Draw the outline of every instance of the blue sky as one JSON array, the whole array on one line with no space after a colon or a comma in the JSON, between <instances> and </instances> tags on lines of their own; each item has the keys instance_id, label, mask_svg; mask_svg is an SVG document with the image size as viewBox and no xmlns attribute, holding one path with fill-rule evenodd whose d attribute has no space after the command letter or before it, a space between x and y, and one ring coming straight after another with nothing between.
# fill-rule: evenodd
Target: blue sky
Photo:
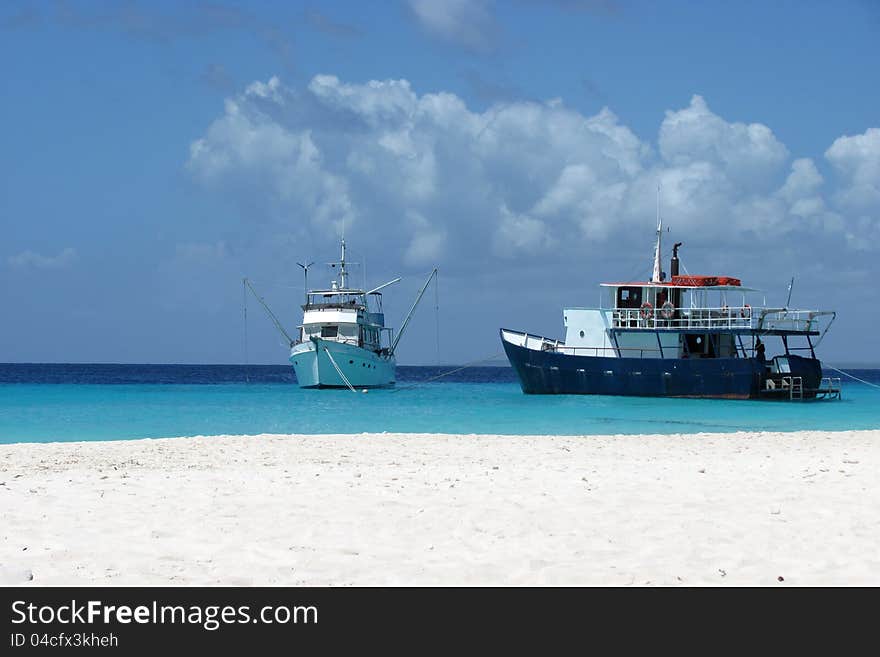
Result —
<instances>
[{"instance_id":1,"label":"blue sky","mask_svg":"<svg viewBox=\"0 0 880 657\"><path fill-rule=\"evenodd\" d=\"M656 184L662 182L664 215L690 272L731 274L768 291L768 303L781 302L790 276L797 277L793 303L837 309L841 315L821 351L830 361L878 361L876 274L880 247L880 4L872 2L703 2L403 0L378 3L5 2L0 10L0 56L3 60L0 240L0 361L139 362L242 362L242 276L249 275L289 326L297 324L301 275L295 261L331 259L343 220L356 260L366 261L369 282L404 274L405 282L386 299L388 319L396 325L431 266L440 266L441 361L461 362L496 353L499 325L560 336L562 307L594 305L599 282L650 273ZM401 363L437 361L432 303L425 304L401 349ZM251 303L248 351L253 362L285 362L284 350ZM313 269L315 283L330 277Z\"/></svg>"}]
</instances>

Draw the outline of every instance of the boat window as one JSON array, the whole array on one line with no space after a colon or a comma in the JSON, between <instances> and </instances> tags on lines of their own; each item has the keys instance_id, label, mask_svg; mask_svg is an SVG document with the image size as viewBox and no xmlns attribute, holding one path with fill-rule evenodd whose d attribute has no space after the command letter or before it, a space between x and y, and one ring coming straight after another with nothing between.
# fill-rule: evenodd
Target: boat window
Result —
<instances>
[{"instance_id":1,"label":"boat window","mask_svg":"<svg viewBox=\"0 0 880 657\"><path fill-rule=\"evenodd\" d=\"M703 336L698 334L685 334L684 337L686 344L686 352L693 358L701 358L705 352L705 346Z\"/></svg>"},{"instance_id":2,"label":"boat window","mask_svg":"<svg viewBox=\"0 0 880 657\"><path fill-rule=\"evenodd\" d=\"M639 308L642 302L642 288L638 287L619 287L617 294L617 308Z\"/></svg>"},{"instance_id":3,"label":"boat window","mask_svg":"<svg viewBox=\"0 0 880 657\"><path fill-rule=\"evenodd\" d=\"M326 325L321 327L321 338L333 338L337 337L338 333L338 326L334 325Z\"/></svg>"},{"instance_id":4,"label":"boat window","mask_svg":"<svg viewBox=\"0 0 880 657\"><path fill-rule=\"evenodd\" d=\"M693 358L715 358L718 356L716 344L720 339L719 335L715 334L684 334L687 352Z\"/></svg>"}]
</instances>

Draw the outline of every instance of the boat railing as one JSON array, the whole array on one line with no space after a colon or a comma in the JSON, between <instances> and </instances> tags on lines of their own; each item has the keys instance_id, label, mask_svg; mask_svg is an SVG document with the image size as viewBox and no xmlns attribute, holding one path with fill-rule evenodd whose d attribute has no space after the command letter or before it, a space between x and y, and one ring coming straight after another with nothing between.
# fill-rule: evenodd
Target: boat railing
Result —
<instances>
[{"instance_id":1,"label":"boat railing","mask_svg":"<svg viewBox=\"0 0 880 657\"><path fill-rule=\"evenodd\" d=\"M361 342L356 338L352 338L338 337L336 338L322 338L326 341L334 342L343 344L347 344L355 346L362 346Z\"/></svg>"},{"instance_id":2,"label":"boat railing","mask_svg":"<svg viewBox=\"0 0 880 657\"><path fill-rule=\"evenodd\" d=\"M784 308L761 308L760 313L757 317L757 324L756 328L763 331L784 330L804 332L817 330L820 319L834 315L833 311L805 310L795 310Z\"/></svg>"},{"instance_id":3,"label":"boat railing","mask_svg":"<svg viewBox=\"0 0 880 657\"><path fill-rule=\"evenodd\" d=\"M816 392L817 397L825 399L841 399L842 396L841 391L842 386L840 377L822 377L819 388Z\"/></svg>"},{"instance_id":4,"label":"boat railing","mask_svg":"<svg viewBox=\"0 0 880 657\"><path fill-rule=\"evenodd\" d=\"M357 338L350 338L339 336L333 338L327 337L322 337L319 335L307 335L307 337L294 340L291 344L291 346L295 346L301 344L310 342L313 337L323 340L327 342L332 342L357 346L363 346Z\"/></svg>"},{"instance_id":5,"label":"boat railing","mask_svg":"<svg viewBox=\"0 0 880 657\"><path fill-rule=\"evenodd\" d=\"M756 308L746 305L738 307L723 306L712 308L707 307L693 308L658 309L648 306L637 308L619 308L612 311L612 324L614 328L700 330L748 329L759 330L815 331L817 318L830 313L824 311L806 310L791 310L783 308Z\"/></svg>"},{"instance_id":6,"label":"boat railing","mask_svg":"<svg viewBox=\"0 0 880 657\"><path fill-rule=\"evenodd\" d=\"M571 355L585 356L634 357L644 358L646 354L651 354L664 353L658 348L637 347L589 346L578 346L560 345L551 350L557 353ZM667 349L667 354L675 350L675 348L671 347Z\"/></svg>"},{"instance_id":7,"label":"boat railing","mask_svg":"<svg viewBox=\"0 0 880 657\"><path fill-rule=\"evenodd\" d=\"M693 329L746 329L753 328L754 312L749 306L739 307L697 308L658 309L647 306L640 308L623 308L614 310L612 320L613 328L641 328L654 329L659 328L684 330Z\"/></svg>"},{"instance_id":8,"label":"boat railing","mask_svg":"<svg viewBox=\"0 0 880 657\"><path fill-rule=\"evenodd\" d=\"M525 333L516 333L517 341L520 346L530 349L568 355L595 356L614 356L643 357L647 354L663 353L659 348L637 347L591 346L578 346L566 345L563 341Z\"/></svg>"},{"instance_id":9,"label":"boat railing","mask_svg":"<svg viewBox=\"0 0 880 657\"><path fill-rule=\"evenodd\" d=\"M365 303L354 301L343 302L337 301L329 301L325 302L310 302L301 306L304 311L317 311L340 310L362 310L366 308Z\"/></svg>"}]
</instances>

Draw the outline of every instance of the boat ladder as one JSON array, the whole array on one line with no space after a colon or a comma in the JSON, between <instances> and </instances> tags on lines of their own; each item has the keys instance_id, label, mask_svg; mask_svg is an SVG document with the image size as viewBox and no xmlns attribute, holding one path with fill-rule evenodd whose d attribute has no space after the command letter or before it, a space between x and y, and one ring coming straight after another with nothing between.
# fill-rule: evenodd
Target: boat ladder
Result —
<instances>
[{"instance_id":1,"label":"boat ladder","mask_svg":"<svg viewBox=\"0 0 880 657\"><path fill-rule=\"evenodd\" d=\"M791 377L784 377L782 381L787 382L789 391L789 400L803 400L803 381L801 376L793 376Z\"/></svg>"}]
</instances>

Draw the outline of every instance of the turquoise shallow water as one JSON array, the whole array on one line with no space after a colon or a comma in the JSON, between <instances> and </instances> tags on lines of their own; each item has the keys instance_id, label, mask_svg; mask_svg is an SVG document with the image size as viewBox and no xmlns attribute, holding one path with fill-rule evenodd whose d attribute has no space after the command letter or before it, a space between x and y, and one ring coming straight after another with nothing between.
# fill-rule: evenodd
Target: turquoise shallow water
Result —
<instances>
[{"instance_id":1,"label":"turquoise shallow water","mask_svg":"<svg viewBox=\"0 0 880 657\"><path fill-rule=\"evenodd\" d=\"M255 383L0 383L0 443L122 439L223 434L409 432L533 434L568 434L729 432L743 430L835 430L880 428L880 390L858 383L844 383L844 400L806 403L571 396L525 396L506 373L485 375L480 381L434 382L410 388L379 390L355 394L347 390L302 390L288 380L274 381L269 377ZM420 377L412 373L411 382Z\"/></svg>"}]
</instances>

